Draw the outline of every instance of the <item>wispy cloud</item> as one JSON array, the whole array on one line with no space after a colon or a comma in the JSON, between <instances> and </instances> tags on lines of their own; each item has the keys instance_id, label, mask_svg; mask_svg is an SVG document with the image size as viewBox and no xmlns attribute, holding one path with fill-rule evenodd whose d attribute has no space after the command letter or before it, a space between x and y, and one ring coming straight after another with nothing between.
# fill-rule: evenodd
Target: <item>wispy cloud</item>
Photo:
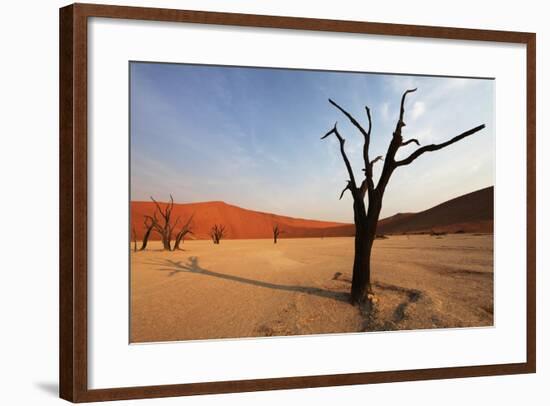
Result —
<instances>
[{"instance_id":1,"label":"wispy cloud","mask_svg":"<svg viewBox=\"0 0 550 406\"><path fill-rule=\"evenodd\" d=\"M426 110L426 106L424 102L420 101L416 101L413 105L410 114L411 118L412 116L413 121L416 121L419 117L423 115Z\"/></svg>"}]
</instances>

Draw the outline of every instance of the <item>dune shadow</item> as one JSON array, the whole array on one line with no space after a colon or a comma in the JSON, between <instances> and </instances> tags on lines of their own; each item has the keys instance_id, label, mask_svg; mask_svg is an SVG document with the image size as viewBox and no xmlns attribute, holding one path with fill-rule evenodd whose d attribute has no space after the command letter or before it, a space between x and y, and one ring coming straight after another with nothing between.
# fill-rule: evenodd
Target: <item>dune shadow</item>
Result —
<instances>
[{"instance_id":1,"label":"dune shadow","mask_svg":"<svg viewBox=\"0 0 550 406\"><path fill-rule=\"evenodd\" d=\"M171 260L167 259L162 261L149 262L149 265L160 266L159 271L169 272L169 277L174 276L180 273L190 273L213 277L254 286L270 289L307 294L335 300L346 303L350 303L350 298L348 293L342 292L336 292L315 287L295 285L289 285L279 284L232 275L222 273L213 271L203 268L199 265L199 259L195 256L190 256L187 263L180 261Z\"/></svg>"}]
</instances>

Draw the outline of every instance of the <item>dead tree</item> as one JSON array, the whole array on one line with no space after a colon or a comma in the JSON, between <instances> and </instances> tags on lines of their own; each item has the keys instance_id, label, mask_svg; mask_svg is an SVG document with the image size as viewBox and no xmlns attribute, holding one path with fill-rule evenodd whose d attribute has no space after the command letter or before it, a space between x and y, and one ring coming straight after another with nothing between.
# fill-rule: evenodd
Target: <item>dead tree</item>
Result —
<instances>
[{"instance_id":1,"label":"dead tree","mask_svg":"<svg viewBox=\"0 0 550 406\"><path fill-rule=\"evenodd\" d=\"M221 225L215 224L211 229L210 235L214 244L219 244L221 239L225 236L225 226Z\"/></svg>"},{"instance_id":2,"label":"dead tree","mask_svg":"<svg viewBox=\"0 0 550 406\"><path fill-rule=\"evenodd\" d=\"M283 230L282 232L277 224L275 224L272 229L273 229L273 236L274 244L278 244L277 243L278 238L281 233L285 233L284 232Z\"/></svg>"},{"instance_id":3,"label":"dead tree","mask_svg":"<svg viewBox=\"0 0 550 406\"><path fill-rule=\"evenodd\" d=\"M147 229L144 239L144 246L141 248L144 249L150 236L151 231L155 231L160 235L164 250L171 251L177 250L185 235L192 233L190 227L193 216L183 225L179 232L177 232L174 246L172 246L172 237L176 228L179 223L180 217L176 218L176 220L172 222L172 214L174 206L174 203L172 195L170 195L170 200L163 208L152 196L151 199L155 205L155 210L152 216L145 215L145 222Z\"/></svg>"},{"instance_id":4,"label":"dead tree","mask_svg":"<svg viewBox=\"0 0 550 406\"><path fill-rule=\"evenodd\" d=\"M371 113L369 107L365 106L368 123L367 130L349 113L335 102L329 98L330 104L337 108L357 129L363 135L364 141L363 147L364 177L360 182L355 178L353 170L344 148L345 140L340 134L336 125L321 138L321 140L333 135L339 140L340 152L348 173L349 179L340 196L340 200L345 192L349 190L353 198L353 203L355 230L355 248L351 292L351 304L361 304L371 300L371 253L382 205L383 196L387 185L395 169L408 165L425 153L439 150L457 142L485 128L484 124L480 125L462 133L440 144L432 144L420 147L419 141L415 139L403 140L402 130L405 126L404 117L406 96L417 89L411 89L404 92L401 99L399 117L388 148L385 157L379 156L371 161L369 155L369 148L372 125ZM406 158L399 160L395 158L399 148L412 143L416 143L419 147ZM381 174L376 185L373 179L373 165L379 160L384 162ZM368 197L368 209L365 203L365 197Z\"/></svg>"},{"instance_id":5,"label":"dead tree","mask_svg":"<svg viewBox=\"0 0 550 406\"><path fill-rule=\"evenodd\" d=\"M170 251L172 250L171 243L173 228L178 224L179 218L177 219L175 224L171 224L171 219L174 203L172 195L170 195L170 201L163 207L152 197L150 197L155 205L155 211L152 217L149 217L154 227L154 228L161 237L161 240L163 245L163 249ZM157 216L157 212L160 217L160 221Z\"/></svg>"}]
</instances>

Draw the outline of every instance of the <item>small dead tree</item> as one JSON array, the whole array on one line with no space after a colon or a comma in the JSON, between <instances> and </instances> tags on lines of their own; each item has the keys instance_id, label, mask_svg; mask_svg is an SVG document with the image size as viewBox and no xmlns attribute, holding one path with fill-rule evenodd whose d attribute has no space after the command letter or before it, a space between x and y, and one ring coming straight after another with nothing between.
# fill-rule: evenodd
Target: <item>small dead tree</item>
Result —
<instances>
[{"instance_id":1,"label":"small dead tree","mask_svg":"<svg viewBox=\"0 0 550 406\"><path fill-rule=\"evenodd\" d=\"M226 236L225 235L225 226L221 225L215 224L211 229L210 235L214 244L219 244L221 239Z\"/></svg>"},{"instance_id":2,"label":"small dead tree","mask_svg":"<svg viewBox=\"0 0 550 406\"><path fill-rule=\"evenodd\" d=\"M273 231L273 236L274 244L278 244L277 243L278 238L281 233L285 233L284 232L283 230L282 232L277 224L275 224L272 229Z\"/></svg>"},{"instance_id":3,"label":"small dead tree","mask_svg":"<svg viewBox=\"0 0 550 406\"><path fill-rule=\"evenodd\" d=\"M385 157L379 156L370 161L369 148L372 125L371 115L369 107L365 106L366 113L368 120L368 128L366 129L349 113L330 98L329 103L339 110L358 130L363 135L364 141L363 147L364 179L360 182L355 178L353 170L344 148L345 140L340 134L337 128L337 124L320 139L324 139L332 135L336 137L339 143L341 155L346 167L349 177L347 184L341 193L340 199L348 189L352 195L355 227L355 249L351 291L351 304L360 304L370 302L372 297L371 284L371 252L376 233L377 225L382 206L383 196L387 185L394 171L398 168L408 165L425 153L436 151L451 145L485 128L484 124L480 125L462 133L440 144L432 144L420 147L419 141L415 139L403 140L402 130L405 126L404 117L406 96L417 89L409 89L402 94L399 117L388 148ZM413 143L419 147L407 157L396 161L396 154L400 148ZM376 185L373 178L373 165L379 161L384 162L381 174ZM368 209L365 204L365 197L368 197Z\"/></svg>"},{"instance_id":4,"label":"small dead tree","mask_svg":"<svg viewBox=\"0 0 550 406\"><path fill-rule=\"evenodd\" d=\"M144 238L142 249L145 249L148 240L152 231L156 231L160 235L164 250L171 251L178 249L185 235L192 233L191 228L190 229L193 216L183 225L179 232L177 232L174 246L172 246L172 236L178 225L181 217L177 217L175 221L172 221L172 214L174 206L174 203L172 195L170 195L170 201L162 207L152 196L151 199L155 205L155 210L152 216L146 215L144 222L146 226L146 232Z\"/></svg>"},{"instance_id":5,"label":"small dead tree","mask_svg":"<svg viewBox=\"0 0 550 406\"><path fill-rule=\"evenodd\" d=\"M153 202L155 206L156 211L154 212L152 217L148 216L154 227L154 228L161 237L161 239L163 246L163 250L172 251L171 242L173 230L179 221L179 217L174 224L171 223L171 219L174 203L172 195L170 195L170 201L163 207L152 197L150 197ZM157 212L160 217L160 221L157 216Z\"/></svg>"}]
</instances>

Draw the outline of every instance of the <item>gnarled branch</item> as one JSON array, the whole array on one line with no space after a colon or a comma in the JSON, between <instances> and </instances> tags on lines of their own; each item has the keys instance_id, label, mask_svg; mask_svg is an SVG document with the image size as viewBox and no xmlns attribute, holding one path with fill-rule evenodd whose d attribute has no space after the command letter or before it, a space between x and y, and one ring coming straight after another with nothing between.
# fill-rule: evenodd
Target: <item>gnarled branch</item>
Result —
<instances>
[{"instance_id":1,"label":"gnarled branch","mask_svg":"<svg viewBox=\"0 0 550 406\"><path fill-rule=\"evenodd\" d=\"M396 166L402 166L407 165L411 163L417 158L426 152L430 152L439 150L450 145L459 141L464 138L476 133L485 128L485 124L483 124L464 132L445 142L440 144L433 144L427 145L418 149L406 158L395 163Z\"/></svg>"},{"instance_id":2,"label":"gnarled branch","mask_svg":"<svg viewBox=\"0 0 550 406\"><path fill-rule=\"evenodd\" d=\"M352 168L349 160L345 152L344 146L345 140L340 134L337 129L337 123L335 123L333 128L320 139L324 139L333 134L336 136L339 141L341 154L346 166L350 179L351 184L350 191L354 192L357 188Z\"/></svg>"},{"instance_id":3,"label":"gnarled branch","mask_svg":"<svg viewBox=\"0 0 550 406\"><path fill-rule=\"evenodd\" d=\"M414 92L418 89L414 88L415 89L409 89L404 92L401 99L399 119L398 120L391 140L386 153L384 164L381 175L376 188L376 189L382 195L389 180L396 166L395 163L395 156L403 141L401 131L405 124L403 120L404 117L406 96L410 93Z\"/></svg>"},{"instance_id":4,"label":"gnarled branch","mask_svg":"<svg viewBox=\"0 0 550 406\"><path fill-rule=\"evenodd\" d=\"M404 92L401 99L399 120L396 125L396 129L394 133L394 136L399 135L400 137L402 127L406 126L405 122L403 121L404 115L404 111L405 111L404 107L406 96L410 93L414 92L418 89L416 88L412 89L409 89Z\"/></svg>"},{"instance_id":5,"label":"gnarled branch","mask_svg":"<svg viewBox=\"0 0 550 406\"><path fill-rule=\"evenodd\" d=\"M376 162L380 161L384 161L383 156L379 155L381 156L377 156L374 160L373 159L370 163L371 168Z\"/></svg>"},{"instance_id":6,"label":"gnarled branch","mask_svg":"<svg viewBox=\"0 0 550 406\"><path fill-rule=\"evenodd\" d=\"M180 249L180 243L182 243L184 239L187 234L193 234L192 230L191 229L191 225L194 215L193 213L188 220L182 227L180 231L178 232L176 236L173 250L176 251L174 250Z\"/></svg>"},{"instance_id":7,"label":"gnarled branch","mask_svg":"<svg viewBox=\"0 0 550 406\"><path fill-rule=\"evenodd\" d=\"M418 145L416 146L420 146L420 144L418 140L416 139L410 139L401 143L401 146L405 146L411 143L414 143Z\"/></svg>"},{"instance_id":8,"label":"gnarled branch","mask_svg":"<svg viewBox=\"0 0 550 406\"><path fill-rule=\"evenodd\" d=\"M364 137L363 152L363 158L365 163L365 167L368 168L369 161L369 149L370 139L372 127L372 120L370 110L368 106L365 106L366 113L368 118L368 128L366 131L364 128L351 114L331 99L329 99L329 102L344 114L357 129L362 133ZM372 180L372 173L369 168L365 172L367 180L367 185L371 190L374 186Z\"/></svg>"},{"instance_id":9,"label":"gnarled branch","mask_svg":"<svg viewBox=\"0 0 550 406\"><path fill-rule=\"evenodd\" d=\"M346 186L342 191L340 195L339 200L341 200L346 190L350 190L350 186L351 182L349 181L347 181L347 185Z\"/></svg>"},{"instance_id":10,"label":"gnarled branch","mask_svg":"<svg viewBox=\"0 0 550 406\"><path fill-rule=\"evenodd\" d=\"M362 133L364 137L368 140L370 136L370 112L368 108L367 106L367 113L369 117L369 131L366 131L356 119L348 112L335 102L331 99L329 99L329 102L344 114L357 129Z\"/></svg>"}]
</instances>

